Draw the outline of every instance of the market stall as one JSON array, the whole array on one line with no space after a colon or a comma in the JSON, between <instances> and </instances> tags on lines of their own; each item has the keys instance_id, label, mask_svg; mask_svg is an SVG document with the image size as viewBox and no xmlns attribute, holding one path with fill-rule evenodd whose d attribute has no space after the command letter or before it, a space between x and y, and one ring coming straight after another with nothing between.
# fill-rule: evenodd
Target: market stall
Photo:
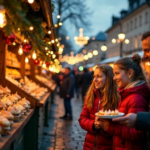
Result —
<instances>
[{"instance_id":1,"label":"market stall","mask_svg":"<svg viewBox=\"0 0 150 150\"><path fill-rule=\"evenodd\" d=\"M44 125L48 125L48 109L50 101L50 97L51 93L54 89L52 88L55 83L49 82L49 86L40 81L36 79L36 75L41 76L41 66L47 61L53 61L50 57L46 55L45 48L46 47L52 51L57 54L57 48L55 44L49 43L48 45L47 39L51 41L55 39L53 27L51 5L51 1L43 1L41 0L39 4L35 1L31 4L23 1L19 2L17 1L13 1L10 7L14 4L14 8L9 8L4 1L3 3L5 10L4 14L8 15L8 19L13 19L14 15L19 15L25 17L24 15L17 14L17 6L22 7L29 6L28 12L30 15L34 14L38 16L40 14L41 19L36 18L32 17L28 20L31 21L34 26L28 25L23 29L23 21L27 22L26 18L21 19L19 25L14 23L10 26L13 21L8 20L7 27L2 28L0 31L0 73L0 117L4 116L2 113L3 110L7 115L3 118L4 122L0 120L0 134L2 135L0 138L0 150L35 150L40 149L41 142L43 137ZM5 118L11 114L14 118L10 121ZM36 27L39 28L41 33L36 33ZM2 128L5 124L9 125L4 128ZM10 12L13 11L13 15L11 17ZM51 31L50 36L47 32ZM36 61L41 62L36 64ZM28 32L27 28L30 30ZM11 31L9 35L9 30ZM34 51L31 49L34 48ZM6 113L10 113L9 115ZM1 3L0 8L1 10Z\"/></svg>"}]
</instances>

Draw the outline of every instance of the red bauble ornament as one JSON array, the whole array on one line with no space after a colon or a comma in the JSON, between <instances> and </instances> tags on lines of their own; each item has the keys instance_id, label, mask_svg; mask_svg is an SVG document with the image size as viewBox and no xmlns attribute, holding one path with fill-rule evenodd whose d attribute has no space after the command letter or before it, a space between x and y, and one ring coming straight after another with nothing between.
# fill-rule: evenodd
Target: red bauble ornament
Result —
<instances>
[{"instance_id":1,"label":"red bauble ornament","mask_svg":"<svg viewBox=\"0 0 150 150\"><path fill-rule=\"evenodd\" d=\"M49 67L50 63L48 62L46 62L46 66Z\"/></svg>"},{"instance_id":2,"label":"red bauble ornament","mask_svg":"<svg viewBox=\"0 0 150 150\"><path fill-rule=\"evenodd\" d=\"M26 52L30 52L32 48L31 44L27 43L23 44L23 51Z\"/></svg>"},{"instance_id":3,"label":"red bauble ornament","mask_svg":"<svg viewBox=\"0 0 150 150\"><path fill-rule=\"evenodd\" d=\"M3 35L2 39L3 37L3 41L5 44L9 44L9 45L13 43L15 40L15 36L12 32L10 36L6 36L4 33Z\"/></svg>"},{"instance_id":4,"label":"red bauble ornament","mask_svg":"<svg viewBox=\"0 0 150 150\"><path fill-rule=\"evenodd\" d=\"M39 65L40 64L40 60L36 59L35 58L34 63L35 65Z\"/></svg>"}]
</instances>

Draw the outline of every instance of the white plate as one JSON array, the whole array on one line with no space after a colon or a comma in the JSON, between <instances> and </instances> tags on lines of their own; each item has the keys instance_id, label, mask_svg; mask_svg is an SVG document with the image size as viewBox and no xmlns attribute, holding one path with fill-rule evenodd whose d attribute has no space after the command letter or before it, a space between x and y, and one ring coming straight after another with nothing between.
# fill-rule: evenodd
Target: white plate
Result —
<instances>
[{"instance_id":1,"label":"white plate","mask_svg":"<svg viewBox=\"0 0 150 150\"><path fill-rule=\"evenodd\" d=\"M119 113L119 115L98 115L98 113L94 114L100 118L107 119L111 119L120 117L124 116L124 113Z\"/></svg>"}]
</instances>

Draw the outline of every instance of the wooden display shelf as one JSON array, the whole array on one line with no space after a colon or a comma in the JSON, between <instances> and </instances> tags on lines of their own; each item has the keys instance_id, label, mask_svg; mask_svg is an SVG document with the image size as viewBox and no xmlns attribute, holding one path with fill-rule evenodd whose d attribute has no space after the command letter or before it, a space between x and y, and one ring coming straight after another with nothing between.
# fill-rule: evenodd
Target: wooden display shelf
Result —
<instances>
[{"instance_id":1,"label":"wooden display shelf","mask_svg":"<svg viewBox=\"0 0 150 150\"><path fill-rule=\"evenodd\" d=\"M25 65L25 70L31 70L31 66L27 63Z\"/></svg>"},{"instance_id":2,"label":"wooden display shelf","mask_svg":"<svg viewBox=\"0 0 150 150\"><path fill-rule=\"evenodd\" d=\"M28 100L29 100L31 104L31 108L35 108L36 106L40 107L44 107L46 102L47 102L47 98L50 96L50 92L49 92L40 100L39 100L23 90L19 87L15 85L11 82L9 80L5 79L4 82L0 80L0 83L3 84L1 85L5 87L6 86L13 92L11 93L15 93L17 91L19 95L23 98L24 97Z\"/></svg>"},{"instance_id":3,"label":"wooden display shelf","mask_svg":"<svg viewBox=\"0 0 150 150\"><path fill-rule=\"evenodd\" d=\"M31 72L25 72L26 77L27 76L31 75Z\"/></svg>"},{"instance_id":4,"label":"wooden display shelf","mask_svg":"<svg viewBox=\"0 0 150 150\"><path fill-rule=\"evenodd\" d=\"M10 78L11 77L14 79L18 80L22 78L21 76L11 76L10 74Z\"/></svg>"},{"instance_id":5,"label":"wooden display shelf","mask_svg":"<svg viewBox=\"0 0 150 150\"><path fill-rule=\"evenodd\" d=\"M32 80L41 86L48 89L50 93L51 92L54 90L50 89L52 88L48 86L42 82L35 78L32 78Z\"/></svg>"},{"instance_id":6,"label":"wooden display shelf","mask_svg":"<svg viewBox=\"0 0 150 150\"><path fill-rule=\"evenodd\" d=\"M33 108L32 110L31 108L30 110L19 122L15 122L12 126L12 129L10 130L8 135L4 136L3 135L0 139L0 150L6 150L10 144L14 141L21 131L25 126L29 120L32 116L34 112Z\"/></svg>"},{"instance_id":7,"label":"wooden display shelf","mask_svg":"<svg viewBox=\"0 0 150 150\"><path fill-rule=\"evenodd\" d=\"M6 59L6 66L8 67L20 69L21 67L20 63L18 62L13 61Z\"/></svg>"},{"instance_id":8,"label":"wooden display shelf","mask_svg":"<svg viewBox=\"0 0 150 150\"><path fill-rule=\"evenodd\" d=\"M37 102L37 106L42 107L44 107L47 101L49 96L50 96L50 92L48 92L43 98L41 101Z\"/></svg>"}]
</instances>

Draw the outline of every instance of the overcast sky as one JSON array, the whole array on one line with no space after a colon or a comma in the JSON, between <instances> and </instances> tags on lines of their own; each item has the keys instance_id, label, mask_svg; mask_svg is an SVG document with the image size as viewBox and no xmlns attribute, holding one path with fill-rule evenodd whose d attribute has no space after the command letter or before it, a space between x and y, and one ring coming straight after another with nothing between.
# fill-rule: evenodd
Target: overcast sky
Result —
<instances>
[{"instance_id":1,"label":"overcast sky","mask_svg":"<svg viewBox=\"0 0 150 150\"><path fill-rule=\"evenodd\" d=\"M128 9L128 0L87 0L87 4L89 8L90 8L93 13L92 18L91 16L92 28L93 29L92 32L86 33L89 35L87 36L92 36L96 34L100 31L105 31L111 26L112 16L113 15L120 16L120 11L123 9Z\"/></svg>"},{"instance_id":2,"label":"overcast sky","mask_svg":"<svg viewBox=\"0 0 150 150\"><path fill-rule=\"evenodd\" d=\"M113 15L120 16L120 11L123 9L128 9L128 0L86 0L88 6L91 12L93 12L93 13L89 18L92 24L91 26L92 30L88 32L84 32L84 35L87 36L92 37L90 36L95 36L101 31L105 31L111 26L112 16ZM70 40L74 46L74 50L77 51L81 48L75 44L74 40L74 36L78 36L79 32L77 32L73 26L70 26L69 27L67 22L62 25L68 26L68 31L68 35L70 36Z\"/></svg>"}]
</instances>

